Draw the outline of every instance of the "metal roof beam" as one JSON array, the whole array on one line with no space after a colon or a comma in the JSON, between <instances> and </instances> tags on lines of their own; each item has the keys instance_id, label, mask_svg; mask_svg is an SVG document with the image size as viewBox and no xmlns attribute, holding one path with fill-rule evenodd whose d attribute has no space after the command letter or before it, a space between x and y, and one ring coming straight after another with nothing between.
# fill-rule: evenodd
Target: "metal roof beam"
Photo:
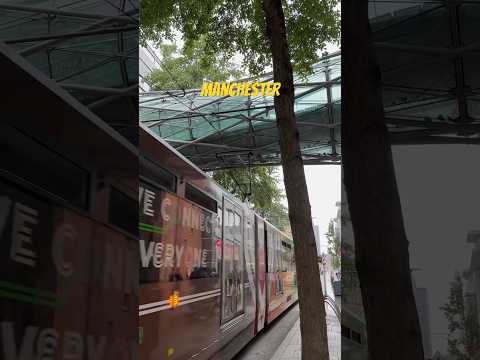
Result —
<instances>
[{"instance_id":1,"label":"metal roof beam","mask_svg":"<svg viewBox=\"0 0 480 360\"><path fill-rule=\"evenodd\" d=\"M54 38L43 42L39 44L36 44L26 48L19 51L19 54L23 56L27 56L35 53L39 51L57 44L69 39L68 37L61 37L59 38ZM84 27L79 28L77 31L81 32L90 30L109 23L115 21L120 22L119 20L110 18L101 19L101 20ZM123 20L128 22L128 17Z\"/></svg>"},{"instance_id":2,"label":"metal roof beam","mask_svg":"<svg viewBox=\"0 0 480 360\"><path fill-rule=\"evenodd\" d=\"M457 104L459 115L459 121L464 122L468 122L469 118L465 93L465 86L464 65L463 58L458 54L454 60L454 70L456 86L455 90L457 99ZM456 49L461 48L460 28L459 21L459 6L456 0L448 0L448 6L450 22L452 42L452 46ZM479 47L480 42L476 42L477 48Z\"/></svg>"},{"instance_id":3,"label":"metal roof beam","mask_svg":"<svg viewBox=\"0 0 480 360\"><path fill-rule=\"evenodd\" d=\"M205 143L201 142L197 142L194 146L202 146L206 147L219 148L232 150L247 151L254 151L254 149L246 148L239 147L222 144ZM165 138L164 140L171 143L188 144L192 143L191 142L191 141L182 140L172 139Z\"/></svg>"},{"instance_id":4,"label":"metal roof beam","mask_svg":"<svg viewBox=\"0 0 480 360\"><path fill-rule=\"evenodd\" d=\"M73 38L96 35L100 35L114 33L130 31L138 31L138 26L131 26L120 27L116 27L104 28L96 30L75 31L71 32L55 34L45 35L12 39L3 40L4 43L9 44L15 44L19 43L40 41L47 40L67 40Z\"/></svg>"},{"instance_id":5,"label":"metal roof beam","mask_svg":"<svg viewBox=\"0 0 480 360\"><path fill-rule=\"evenodd\" d=\"M385 42L375 42L374 47L378 49L393 50L431 55L443 55L452 57L461 56L467 53L474 52L480 49L480 42L476 42L465 46L460 46L456 48L450 48L429 46L413 45L402 44Z\"/></svg>"},{"instance_id":6,"label":"metal roof beam","mask_svg":"<svg viewBox=\"0 0 480 360\"><path fill-rule=\"evenodd\" d=\"M113 88L93 86L82 85L78 84L62 83L57 84L65 89L77 91L88 92L98 93L111 95L124 96L128 96L138 92L138 85L136 84L132 86L125 88Z\"/></svg>"},{"instance_id":7,"label":"metal roof beam","mask_svg":"<svg viewBox=\"0 0 480 360\"><path fill-rule=\"evenodd\" d=\"M195 144L213 135L220 134L221 134L225 131L233 128L239 125L244 123L244 119L240 121L235 123L227 127L217 131L217 133L212 134L208 134L192 141L177 148L178 152L179 151L187 147Z\"/></svg>"},{"instance_id":8,"label":"metal roof beam","mask_svg":"<svg viewBox=\"0 0 480 360\"><path fill-rule=\"evenodd\" d=\"M409 94L416 94L434 96L442 96L449 95L452 91L448 89L442 89L424 88L411 86L407 86L394 84L383 83L381 88L385 91L396 91Z\"/></svg>"},{"instance_id":9,"label":"metal roof beam","mask_svg":"<svg viewBox=\"0 0 480 360\"><path fill-rule=\"evenodd\" d=\"M463 124L455 123L435 122L423 120L419 120L403 118L392 117L386 116L386 120L387 124L398 125L409 127L417 127L422 128L435 129L445 131L473 131L477 132L480 131L480 122L474 123Z\"/></svg>"},{"instance_id":10,"label":"metal roof beam","mask_svg":"<svg viewBox=\"0 0 480 360\"><path fill-rule=\"evenodd\" d=\"M133 20L127 16L109 16L91 13L78 12L62 10L54 8L28 6L9 4L0 4L0 9L7 10L23 12L34 13L40 13L57 15L62 16L79 18L92 19L113 19L122 21L126 19ZM139 10L125 13L128 15L135 14Z\"/></svg>"},{"instance_id":11,"label":"metal roof beam","mask_svg":"<svg viewBox=\"0 0 480 360\"><path fill-rule=\"evenodd\" d=\"M473 138L445 136L421 136L423 137L400 138L391 137L392 145L438 145L451 144L480 145L480 138L476 137Z\"/></svg>"},{"instance_id":12,"label":"metal roof beam","mask_svg":"<svg viewBox=\"0 0 480 360\"><path fill-rule=\"evenodd\" d=\"M138 84L136 84L129 87L122 89L122 92L108 96L102 99L96 101L88 105L88 108L92 110L97 109L101 107L109 104L121 98L126 96L130 96L136 94L138 91Z\"/></svg>"},{"instance_id":13,"label":"metal roof beam","mask_svg":"<svg viewBox=\"0 0 480 360\"><path fill-rule=\"evenodd\" d=\"M455 100L454 96L449 96L447 97L442 97L429 99L419 100L421 101L416 100L395 105L388 106L384 108L385 113L391 113L408 110L414 109L420 107L428 106Z\"/></svg>"},{"instance_id":14,"label":"metal roof beam","mask_svg":"<svg viewBox=\"0 0 480 360\"><path fill-rule=\"evenodd\" d=\"M304 165L341 165L341 157L339 156L335 158L326 157L324 158L314 159L304 159L303 162ZM247 166L246 160L243 164L219 166L214 166L217 162L208 163L203 167L204 171L212 171L228 169L233 169ZM280 157L278 157L278 161L258 162L252 162L250 166L252 167L256 167L269 166L267 167L276 166L282 166L282 163Z\"/></svg>"}]
</instances>

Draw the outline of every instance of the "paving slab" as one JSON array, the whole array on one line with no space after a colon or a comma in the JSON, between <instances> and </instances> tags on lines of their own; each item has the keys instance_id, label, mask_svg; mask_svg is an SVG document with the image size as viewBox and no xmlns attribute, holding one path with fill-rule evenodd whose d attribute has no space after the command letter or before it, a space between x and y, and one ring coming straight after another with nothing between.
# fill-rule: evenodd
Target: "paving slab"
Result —
<instances>
[{"instance_id":1,"label":"paving slab","mask_svg":"<svg viewBox=\"0 0 480 360\"><path fill-rule=\"evenodd\" d=\"M271 360L275 352L299 318L299 312L298 305L295 305L284 314L274 321L274 323L263 331L234 358L234 360Z\"/></svg>"},{"instance_id":2,"label":"paving slab","mask_svg":"<svg viewBox=\"0 0 480 360\"><path fill-rule=\"evenodd\" d=\"M301 343L300 320L297 320L277 350L273 355L270 360L301 360ZM330 360L341 360L341 328L340 323L333 311L328 307L326 308L327 314L327 331Z\"/></svg>"},{"instance_id":3,"label":"paving slab","mask_svg":"<svg viewBox=\"0 0 480 360\"><path fill-rule=\"evenodd\" d=\"M279 347L270 360L301 360L301 343L300 320L297 320ZM341 324L334 311L330 306L326 304L325 307L326 314L327 330L329 353L330 360L341 360ZM331 282L329 281L330 277L330 272L328 272L322 280L327 279L327 281L322 281L324 294L328 295L333 299L335 299L334 290Z\"/></svg>"},{"instance_id":4,"label":"paving slab","mask_svg":"<svg viewBox=\"0 0 480 360\"><path fill-rule=\"evenodd\" d=\"M278 319L236 356L234 360L301 360L301 339L299 313L298 305L296 305L285 314ZM340 322L334 311L329 305L325 305L327 326L328 343L330 360L341 360L341 327ZM335 300L334 291L330 280L330 270L322 278L322 284L326 278L326 290L323 283L325 293Z\"/></svg>"}]
</instances>

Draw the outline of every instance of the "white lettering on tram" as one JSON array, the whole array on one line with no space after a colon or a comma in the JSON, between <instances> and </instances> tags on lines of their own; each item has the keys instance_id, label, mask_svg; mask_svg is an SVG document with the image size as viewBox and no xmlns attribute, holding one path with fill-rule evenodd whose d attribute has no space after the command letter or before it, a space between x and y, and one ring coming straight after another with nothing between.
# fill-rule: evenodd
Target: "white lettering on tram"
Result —
<instances>
[{"instance_id":1,"label":"white lettering on tram","mask_svg":"<svg viewBox=\"0 0 480 360\"><path fill-rule=\"evenodd\" d=\"M104 250L98 253L101 258L95 260L101 265L92 269L87 269L85 260L88 249L86 241L79 241L77 229L71 224L64 222L54 229L51 245L51 252L52 262L56 270L64 277L85 283L89 283L91 279L88 274L92 271L98 272L98 278L104 280L99 283L106 289L114 288L127 294L137 293L138 287L138 251L133 242L129 242L131 246L119 246L116 242L105 239L102 243ZM0 236L5 231L8 218L11 213L12 217L10 255L11 260L29 267L35 267L37 263L37 255L34 250L34 244L36 240L33 236L35 227L39 225L39 214L38 210L18 202L13 201L7 197L0 197ZM74 253L66 249L76 249Z\"/></svg>"},{"instance_id":2,"label":"white lettering on tram","mask_svg":"<svg viewBox=\"0 0 480 360\"><path fill-rule=\"evenodd\" d=\"M100 360L105 357L106 344L107 344L105 336L96 337L90 334L83 336L79 333L71 331L65 331L63 335L63 342L58 331L52 328L41 328L34 326L27 326L21 339L19 344L16 343L15 336L14 322L0 322L2 350L0 354L2 359L9 360L29 360L34 359L51 360L55 359L72 360L80 360L84 359L93 360ZM63 343L62 348L60 351L59 343Z\"/></svg>"},{"instance_id":3,"label":"white lettering on tram","mask_svg":"<svg viewBox=\"0 0 480 360\"><path fill-rule=\"evenodd\" d=\"M153 205L156 195L155 192L152 191L148 189L141 187L140 186L139 193L139 201L144 204L143 205L143 214L152 217L154 216L154 212ZM143 196L143 202L141 201Z\"/></svg>"},{"instance_id":4,"label":"white lettering on tram","mask_svg":"<svg viewBox=\"0 0 480 360\"><path fill-rule=\"evenodd\" d=\"M77 234L74 228L69 224L63 222L57 229L53 237L52 246L52 255L53 261L59 273L66 277L71 276L74 270L72 263L67 261L64 257L65 255L65 242L71 242L75 243Z\"/></svg>"},{"instance_id":5,"label":"white lettering on tram","mask_svg":"<svg viewBox=\"0 0 480 360\"><path fill-rule=\"evenodd\" d=\"M32 227L38 224L38 211L17 201L14 206L14 219L12 229L12 239L10 255L11 259L17 262L33 267L35 266L36 253L30 248L33 245L32 236L33 231Z\"/></svg>"},{"instance_id":6,"label":"white lettering on tram","mask_svg":"<svg viewBox=\"0 0 480 360\"><path fill-rule=\"evenodd\" d=\"M165 198L162 202L161 207L161 215L164 221L170 221L170 217L167 212L167 208L171 206L171 201L169 198Z\"/></svg>"},{"instance_id":7,"label":"white lettering on tram","mask_svg":"<svg viewBox=\"0 0 480 360\"><path fill-rule=\"evenodd\" d=\"M177 202L180 208L178 212L175 212L175 206L173 206L172 199L167 196L160 199L160 219L166 222L172 222L175 224L179 224L186 228L211 234L215 222L219 220L200 208L185 202ZM157 197L156 193L141 186L139 188L139 201L141 205L143 215L156 218L154 202Z\"/></svg>"},{"instance_id":8,"label":"white lettering on tram","mask_svg":"<svg viewBox=\"0 0 480 360\"><path fill-rule=\"evenodd\" d=\"M157 242L148 242L144 240L140 240L140 255L142 267L146 268L152 265L156 268L169 268L180 267L183 262L188 268L202 267L207 267L207 262L208 250L194 247L181 245L165 244Z\"/></svg>"}]
</instances>

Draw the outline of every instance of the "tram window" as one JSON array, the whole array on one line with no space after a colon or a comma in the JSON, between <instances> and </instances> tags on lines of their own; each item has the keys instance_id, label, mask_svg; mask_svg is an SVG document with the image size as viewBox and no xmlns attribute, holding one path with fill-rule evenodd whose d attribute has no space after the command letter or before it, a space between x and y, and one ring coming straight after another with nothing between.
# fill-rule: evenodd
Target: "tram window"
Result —
<instances>
[{"instance_id":1,"label":"tram window","mask_svg":"<svg viewBox=\"0 0 480 360\"><path fill-rule=\"evenodd\" d=\"M279 245L280 241L279 240L279 236L278 232L275 231L275 240L274 244L275 248L275 271L278 272L281 270L281 250Z\"/></svg>"},{"instance_id":2,"label":"tram window","mask_svg":"<svg viewBox=\"0 0 480 360\"><path fill-rule=\"evenodd\" d=\"M351 337L351 332L350 328L344 325L341 325L341 335L346 338L350 339Z\"/></svg>"},{"instance_id":3,"label":"tram window","mask_svg":"<svg viewBox=\"0 0 480 360\"><path fill-rule=\"evenodd\" d=\"M199 190L189 184L186 184L185 194L185 198L211 211L216 213L217 211L217 202L213 199Z\"/></svg>"},{"instance_id":4,"label":"tram window","mask_svg":"<svg viewBox=\"0 0 480 360\"><path fill-rule=\"evenodd\" d=\"M292 271L292 253L291 245L286 241L282 240L283 260L283 271Z\"/></svg>"},{"instance_id":5,"label":"tram window","mask_svg":"<svg viewBox=\"0 0 480 360\"><path fill-rule=\"evenodd\" d=\"M84 209L88 209L88 191L89 177L88 172L62 156L30 137L17 130L12 127L2 126L0 129L0 169L35 185L61 198L70 204Z\"/></svg>"},{"instance_id":6,"label":"tram window","mask_svg":"<svg viewBox=\"0 0 480 360\"><path fill-rule=\"evenodd\" d=\"M274 233L271 227L267 225L267 229L266 233L267 237L267 246L268 256L267 273L271 273L275 272L274 265L274 253L275 255L274 248Z\"/></svg>"},{"instance_id":7,"label":"tram window","mask_svg":"<svg viewBox=\"0 0 480 360\"><path fill-rule=\"evenodd\" d=\"M227 321L242 313L244 304L244 291L243 287L244 281L244 269L243 230L242 217L237 209L225 201L224 214L224 230L223 265L222 279L223 283L222 314L222 322Z\"/></svg>"},{"instance_id":8,"label":"tram window","mask_svg":"<svg viewBox=\"0 0 480 360\"><path fill-rule=\"evenodd\" d=\"M352 340L360 344L362 344L361 335L361 334L353 330L351 332L351 336Z\"/></svg>"},{"instance_id":9,"label":"tram window","mask_svg":"<svg viewBox=\"0 0 480 360\"><path fill-rule=\"evenodd\" d=\"M149 159L144 157L140 161L140 174L148 179L155 184L159 185L165 189L174 193L176 192L176 183L177 177L170 172Z\"/></svg>"},{"instance_id":10,"label":"tram window","mask_svg":"<svg viewBox=\"0 0 480 360\"><path fill-rule=\"evenodd\" d=\"M113 187L110 188L109 211L109 222L114 225L120 228L125 230L130 233L135 234L138 232L138 203L134 200L122 192Z\"/></svg>"},{"instance_id":11,"label":"tram window","mask_svg":"<svg viewBox=\"0 0 480 360\"><path fill-rule=\"evenodd\" d=\"M280 237L278 237L277 244L277 256L278 262L277 267L277 271L282 271L283 267L283 249L281 248L281 244Z\"/></svg>"}]
</instances>

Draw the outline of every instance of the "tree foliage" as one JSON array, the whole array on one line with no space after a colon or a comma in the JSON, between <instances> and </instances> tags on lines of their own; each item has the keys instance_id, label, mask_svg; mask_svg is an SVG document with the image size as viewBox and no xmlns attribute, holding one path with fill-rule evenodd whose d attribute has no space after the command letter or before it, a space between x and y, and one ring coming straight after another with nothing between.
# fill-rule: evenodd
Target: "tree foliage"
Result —
<instances>
[{"instance_id":1,"label":"tree foliage","mask_svg":"<svg viewBox=\"0 0 480 360\"><path fill-rule=\"evenodd\" d=\"M448 322L449 335L448 336L448 351L455 359L462 360L476 360L480 359L480 331L475 309L473 304L468 305L466 295L464 291L463 280L461 274L457 272L450 286L450 291L447 302L441 307Z\"/></svg>"},{"instance_id":2,"label":"tree foliage","mask_svg":"<svg viewBox=\"0 0 480 360\"><path fill-rule=\"evenodd\" d=\"M233 63L230 59L208 58L203 51L205 44L205 40L201 39L192 43L191 47L179 49L177 45L172 43L162 43L157 46L161 57L161 67L152 71L152 72L146 79L152 88L158 91L187 89L191 89L200 87L204 81L224 81L230 78L238 78L243 75L238 66Z\"/></svg>"},{"instance_id":3,"label":"tree foliage","mask_svg":"<svg viewBox=\"0 0 480 360\"><path fill-rule=\"evenodd\" d=\"M250 169L245 168L221 170L215 171L213 176L215 180L227 190L238 197L243 200L248 200L253 206L256 212L268 220L283 231L289 232L290 224L289 226L288 212L282 201L285 195L278 185L279 184L278 169L274 167L255 167Z\"/></svg>"},{"instance_id":4,"label":"tree foliage","mask_svg":"<svg viewBox=\"0 0 480 360\"><path fill-rule=\"evenodd\" d=\"M202 48L205 40L201 39L193 44L193 47L180 49L174 44L161 43L158 48L162 61L162 67L154 70L147 78L148 83L156 90L189 89L199 87L205 79L213 81L222 81L232 77L239 77L243 75L236 65L228 61L227 62L216 59L209 60L203 57ZM227 190L244 201L248 199L252 204L257 212L283 231L289 231L288 209L282 204L284 193L279 187L278 169L271 167L254 167L249 169L245 168L232 169L215 171L213 175L214 179Z\"/></svg>"},{"instance_id":5,"label":"tree foliage","mask_svg":"<svg viewBox=\"0 0 480 360\"><path fill-rule=\"evenodd\" d=\"M339 270L341 267L341 232L340 234L342 220L341 216L340 203L337 203L337 216L329 221L328 229L326 235L328 243L328 252L331 257L332 261L332 265L335 270Z\"/></svg>"},{"instance_id":6,"label":"tree foliage","mask_svg":"<svg viewBox=\"0 0 480 360\"><path fill-rule=\"evenodd\" d=\"M227 59L237 54L242 54L244 67L252 74L261 74L271 63L271 53L265 33L265 22L261 1L255 0L240 1L236 0L142 0L141 8L140 33L142 42L151 41L158 43L163 39L175 40L175 35L182 34L186 49L195 47L194 43L204 37L203 57L213 59L220 57ZM283 2L291 60L297 71L302 74L311 73L311 66L318 61L320 52L324 49L327 42L337 41L339 37L339 13L335 8L339 0L284 0Z\"/></svg>"}]
</instances>

